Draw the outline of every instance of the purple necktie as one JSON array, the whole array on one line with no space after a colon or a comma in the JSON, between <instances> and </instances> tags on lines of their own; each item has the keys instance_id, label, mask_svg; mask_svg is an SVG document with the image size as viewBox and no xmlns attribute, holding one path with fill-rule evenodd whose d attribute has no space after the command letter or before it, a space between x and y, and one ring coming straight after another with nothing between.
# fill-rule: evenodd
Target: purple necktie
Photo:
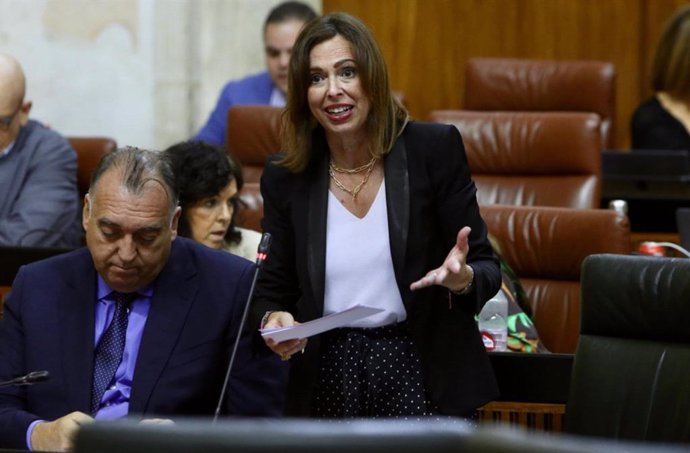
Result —
<instances>
[{"instance_id":1,"label":"purple necktie","mask_svg":"<svg viewBox=\"0 0 690 453\"><path fill-rule=\"evenodd\" d=\"M121 361L124 348L130 307L132 302L136 297L136 293L124 293L112 292L116 305L112 321L103 334L95 350L93 383L91 405L91 412L94 416L99 409L101 401L106 389L114 379L115 373Z\"/></svg>"}]
</instances>

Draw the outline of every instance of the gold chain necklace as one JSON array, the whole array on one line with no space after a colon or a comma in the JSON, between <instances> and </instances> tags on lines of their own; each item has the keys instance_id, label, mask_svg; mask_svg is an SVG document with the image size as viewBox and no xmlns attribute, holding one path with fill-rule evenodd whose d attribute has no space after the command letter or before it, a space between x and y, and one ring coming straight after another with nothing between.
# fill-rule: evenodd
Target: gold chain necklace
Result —
<instances>
[{"instance_id":1,"label":"gold chain necklace","mask_svg":"<svg viewBox=\"0 0 690 453\"><path fill-rule=\"evenodd\" d=\"M329 164L329 175L330 177L338 188L352 196L353 202L356 201L357 196L370 177L376 162L375 156L370 162L360 167L351 170L338 168L331 161ZM350 174L360 173L365 170L366 172L362 180L354 188L350 189L344 186L342 182L335 175L336 172Z\"/></svg>"},{"instance_id":2,"label":"gold chain necklace","mask_svg":"<svg viewBox=\"0 0 690 453\"><path fill-rule=\"evenodd\" d=\"M337 166L331 161L329 164L330 168L335 172L343 174L357 174L367 170L375 164L377 157L372 157L370 161L363 165L359 167L352 169L345 169Z\"/></svg>"}]
</instances>

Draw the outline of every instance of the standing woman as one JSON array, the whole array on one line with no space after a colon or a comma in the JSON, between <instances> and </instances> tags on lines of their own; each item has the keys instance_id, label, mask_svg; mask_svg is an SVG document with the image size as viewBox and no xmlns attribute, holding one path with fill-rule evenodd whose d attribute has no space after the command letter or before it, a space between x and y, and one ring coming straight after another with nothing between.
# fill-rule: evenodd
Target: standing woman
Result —
<instances>
[{"instance_id":1,"label":"standing woman","mask_svg":"<svg viewBox=\"0 0 690 453\"><path fill-rule=\"evenodd\" d=\"M264 206L263 230L273 235L273 246L258 284L253 306L255 322L268 328L293 325L360 304L381 308L385 311L308 340L266 341L269 348L291 363L287 414L320 417L399 417L435 414L471 416L477 408L498 395L496 383L473 316L500 287L501 275L481 218L461 138L453 126L410 122L406 111L392 96L384 59L370 31L357 18L339 12L315 19L306 25L293 48L289 72L288 100L284 123L286 154L266 165L261 184Z\"/></svg>"}]
</instances>

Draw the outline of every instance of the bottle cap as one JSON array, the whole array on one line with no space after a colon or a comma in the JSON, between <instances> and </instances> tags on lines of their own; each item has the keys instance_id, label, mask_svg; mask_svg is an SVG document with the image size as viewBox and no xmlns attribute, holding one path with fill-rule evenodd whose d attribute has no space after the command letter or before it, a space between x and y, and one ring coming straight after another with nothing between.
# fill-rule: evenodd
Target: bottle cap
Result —
<instances>
[{"instance_id":1,"label":"bottle cap","mask_svg":"<svg viewBox=\"0 0 690 453\"><path fill-rule=\"evenodd\" d=\"M622 214L627 215L628 211L628 205L626 200L618 199L614 199L609 202L609 209L611 209L617 212Z\"/></svg>"}]
</instances>

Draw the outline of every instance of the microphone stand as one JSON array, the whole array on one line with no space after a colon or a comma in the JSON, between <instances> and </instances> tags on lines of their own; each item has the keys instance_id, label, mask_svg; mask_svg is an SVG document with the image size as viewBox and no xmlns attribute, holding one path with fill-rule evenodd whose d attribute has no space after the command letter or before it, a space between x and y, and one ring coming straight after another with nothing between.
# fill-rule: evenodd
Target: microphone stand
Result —
<instances>
[{"instance_id":1,"label":"microphone stand","mask_svg":"<svg viewBox=\"0 0 690 453\"><path fill-rule=\"evenodd\" d=\"M248 313L256 282L263 263L267 257L271 242L271 237L270 233L263 233L261 239L257 252L256 267L253 278L240 323L237 335L234 343L221 392L214 415L213 424L217 422L227 390L236 354Z\"/></svg>"}]
</instances>

